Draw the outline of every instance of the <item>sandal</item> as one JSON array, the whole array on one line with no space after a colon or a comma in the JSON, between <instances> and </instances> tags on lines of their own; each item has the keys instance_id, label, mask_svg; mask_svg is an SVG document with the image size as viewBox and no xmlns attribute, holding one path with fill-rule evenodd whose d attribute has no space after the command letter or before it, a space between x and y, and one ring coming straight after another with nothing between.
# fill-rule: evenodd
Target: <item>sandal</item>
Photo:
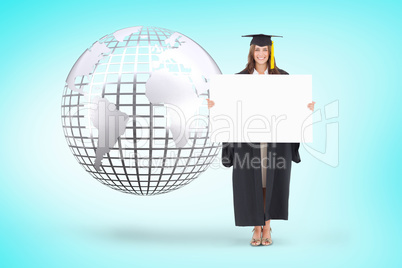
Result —
<instances>
[{"instance_id":1,"label":"sandal","mask_svg":"<svg viewBox=\"0 0 402 268\"><path fill-rule=\"evenodd\" d=\"M262 240L261 244L264 246L268 246L273 244L273 242L271 238L262 238ZM272 232L272 230L270 227L270 232Z\"/></svg>"},{"instance_id":2,"label":"sandal","mask_svg":"<svg viewBox=\"0 0 402 268\"><path fill-rule=\"evenodd\" d=\"M250 245L253 246L257 246L261 245L261 237L258 239L252 238L251 242L250 240ZM255 228L253 228L252 232L256 231L255 230ZM261 235L262 233L262 228L261 230Z\"/></svg>"}]
</instances>

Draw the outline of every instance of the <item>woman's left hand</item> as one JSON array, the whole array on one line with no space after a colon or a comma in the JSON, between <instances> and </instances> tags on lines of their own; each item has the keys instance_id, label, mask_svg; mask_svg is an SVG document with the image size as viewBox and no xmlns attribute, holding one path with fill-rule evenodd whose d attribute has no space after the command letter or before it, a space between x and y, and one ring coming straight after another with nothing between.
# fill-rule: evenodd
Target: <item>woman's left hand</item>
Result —
<instances>
[{"instance_id":1,"label":"woman's left hand","mask_svg":"<svg viewBox=\"0 0 402 268\"><path fill-rule=\"evenodd\" d=\"M307 105L308 108L313 111L314 110L314 106L315 102L314 101L310 103Z\"/></svg>"}]
</instances>

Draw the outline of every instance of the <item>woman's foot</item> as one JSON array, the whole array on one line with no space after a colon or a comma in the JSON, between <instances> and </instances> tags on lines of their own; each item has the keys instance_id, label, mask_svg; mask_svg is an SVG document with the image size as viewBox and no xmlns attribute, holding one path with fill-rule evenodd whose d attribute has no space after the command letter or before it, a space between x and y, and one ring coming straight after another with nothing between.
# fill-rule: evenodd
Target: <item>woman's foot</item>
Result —
<instances>
[{"instance_id":1,"label":"woman's foot","mask_svg":"<svg viewBox=\"0 0 402 268\"><path fill-rule=\"evenodd\" d=\"M262 232L262 240L261 244L264 246L268 246L272 244L273 242L271 238L271 234L270 234L272 230L271 229L269 225L265 225Z\"/></svg>"},{"instance_id":2,"label":"woman's foot","mask_svg":"<svg viewBox=\"0 0 402 268\"><path fill-rule=\"evenodd\" d=\"M251 245L254 246L259 246L261 243L261 233L262 227L260 226L255 226L255 228L251 231L255 232L253 234L252 240L250 242Z\"/></svg>"}]
</instances>

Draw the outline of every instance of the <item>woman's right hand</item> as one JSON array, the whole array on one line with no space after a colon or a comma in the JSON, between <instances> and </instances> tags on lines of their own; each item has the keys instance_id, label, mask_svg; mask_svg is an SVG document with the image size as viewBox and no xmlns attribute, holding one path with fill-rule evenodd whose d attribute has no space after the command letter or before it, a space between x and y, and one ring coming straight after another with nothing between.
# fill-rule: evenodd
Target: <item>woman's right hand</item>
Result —
<instances>
[{"instance_id":1,"label":"woman's right hand","mask_svg":"<svg viewBox=\"0 0 402 268\"><path fill-rule=\"evenodd\" d=\"M214 101L210 100L211 99L206 99L208 103L208 109L212 108L215 104Z\"/></svg>"}]
</instances>

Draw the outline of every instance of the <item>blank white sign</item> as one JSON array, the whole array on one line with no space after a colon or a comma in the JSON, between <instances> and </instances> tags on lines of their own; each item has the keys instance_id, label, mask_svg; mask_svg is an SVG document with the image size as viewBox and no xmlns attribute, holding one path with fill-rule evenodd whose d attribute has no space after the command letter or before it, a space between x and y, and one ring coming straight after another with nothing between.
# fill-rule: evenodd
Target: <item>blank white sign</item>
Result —
<instances>
[{"instance_id":1,"label":"blank white sign","mask_svg":"<svg viewBox=\"0 0 402 268\"><path fill-rule=\"evenodd\" d=\"M216 75L210 78L210 98L215 104L210 110L210 139L214 142L312 142L312 112L307 106L312 100L312 75Z\"/></svg>"}]
</instances>

